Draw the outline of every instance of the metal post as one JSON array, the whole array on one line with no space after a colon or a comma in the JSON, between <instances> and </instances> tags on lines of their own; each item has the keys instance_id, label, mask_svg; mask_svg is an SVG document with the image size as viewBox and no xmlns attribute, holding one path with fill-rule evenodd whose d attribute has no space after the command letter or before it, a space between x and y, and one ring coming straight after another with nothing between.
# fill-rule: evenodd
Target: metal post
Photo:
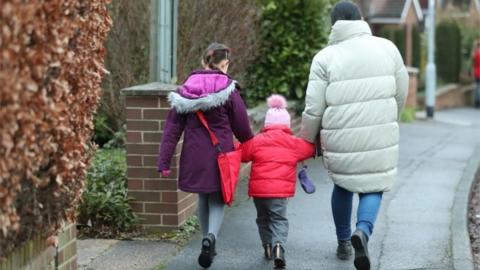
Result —
<instances>
[{"instance_id":1,"label":"metal post","mask_svg":"<svg viewBox=\"0 0 480 270\"><path fill-rule=\"evenodd\" d=\"M175 80L176 74L176 58L177 18L178 0L151 0L151 19L150 62L150 80L166 83L171 83Z\"/></svg>"},{"instance_id":2,"label":"metal post","mask_svg":"<svg viewBox=\"0 0 480 270\"><path fill-rule=\"evenodd\" d=\"M434 114L436 91L436 76L435 53L435 0L429 0L429 5L427 21L428 31L428 63L426 69L426 113L428 118L433 118Z\"/></svg>"}]
</instances>

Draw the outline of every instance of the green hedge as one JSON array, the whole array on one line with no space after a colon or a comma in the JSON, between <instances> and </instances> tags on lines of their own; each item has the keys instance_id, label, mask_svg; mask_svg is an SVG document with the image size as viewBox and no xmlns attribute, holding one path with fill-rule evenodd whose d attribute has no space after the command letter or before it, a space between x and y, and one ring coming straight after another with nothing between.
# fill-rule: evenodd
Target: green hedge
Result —
<instances>
[{"instance_id":1,"label":"green hedge","mask_svg":"<svg viewBox=\"0 0 480 270\"><path fill-rule=\"evenodd\" d=\"M381 29L379 35L384 38L391 40L397 47L402 55L403 57L405 53L405 32L403 29L396 27L390 27L386 26Z\"/></svg>"},{"instance_id":2,"label":"green hedge","mask_svg":"<svg viewBox=\"0 0 480 270\"><path fill-rule=\"evenodd\" d=\"M392 41L397 47L404 58L405 58L406 49L405 30L396 26L394 27L389 27L387 26L382 28L380 32L380 36L388 39ZM421 63L422 51L422 40L420 32L418 27L413 27L412 32L412 66L416 67L420 67Z\"/></svg>"},{"instance_id":3,"label":"green hedge","mask_svg":"<svg viewBox=\"0 0 480 270\"><path fill-rule=\"evenodd\" d=\"M247 72L247 81L246 96L249 106L263 100L272 93L280 93L291 99L303 99L308 81L309 70L313 57L327 42L328 33L330 29L329 15L327 11L333 1L327 0L287 0L283 1L261 0L262 9L259 34L260 38L260 47L256 58Z\"/></svg>"},{"instance_id":4,"label":"green hedge","mask_svg":"<svg viewBox=\"0 0 480 270\"><path fill-rule=\"evenodd\" d=\"M436 46L436 61L437 73L440 80L446 83L455 82L459 82L459 79L461 67L461 47L462 37L460 28L456 22L452 21L446 21L439 23L436 27L436 33L435 38Z\"/></svg>"}]
</instances>

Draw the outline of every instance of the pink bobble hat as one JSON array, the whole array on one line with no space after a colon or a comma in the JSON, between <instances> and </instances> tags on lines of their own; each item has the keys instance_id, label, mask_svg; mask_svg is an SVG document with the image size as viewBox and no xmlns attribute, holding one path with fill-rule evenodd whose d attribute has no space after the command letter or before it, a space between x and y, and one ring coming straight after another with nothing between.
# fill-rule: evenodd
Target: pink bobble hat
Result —
<instances>
[{"instance_id":1,"label":"pink bobble hat","mask_svg":"<svg viewBox=\"0 0 480 270\"><path fill-rule=\"evenodd\" d=\"M289 127L291 122L290 115L286 109L287 107L287 101L282 95L274 94L267 98L267 104L269 108L266 114L264 127L275 125L285 125Z\"/></svg>"}]
</instances>

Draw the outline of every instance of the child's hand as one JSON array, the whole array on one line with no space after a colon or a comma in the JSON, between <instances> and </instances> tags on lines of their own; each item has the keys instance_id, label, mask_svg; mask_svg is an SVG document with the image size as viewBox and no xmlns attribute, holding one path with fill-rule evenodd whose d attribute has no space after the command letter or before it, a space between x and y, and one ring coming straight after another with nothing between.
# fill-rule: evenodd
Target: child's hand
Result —
<instances>
[{"instance_id":1,"label":"child's hand","mask_svg":"<svg viewBox=\"0 0 480 270\"><path fill-rule=\"evenodd\" d=\"M171 171L172 170L162 170L161 173L162 177L168 177L170 175Z\"/></svg>"}]
</instances>

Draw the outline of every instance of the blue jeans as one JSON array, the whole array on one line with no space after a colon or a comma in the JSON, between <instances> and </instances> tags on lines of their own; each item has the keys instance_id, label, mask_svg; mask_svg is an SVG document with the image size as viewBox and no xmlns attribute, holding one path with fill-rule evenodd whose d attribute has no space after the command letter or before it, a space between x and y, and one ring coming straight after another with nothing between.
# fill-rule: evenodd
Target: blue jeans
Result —
<instances>
[{"instance_id":1,"label":"blue jeans","mask_svg":"<svg viewBox=\"0 0 480 270\"><path fill-rule=\"evenodd\" d=\"M336 229L337 239L340 240L349 240L351 237L351 227L352 205L353 193L339 186L335 185L332 193L331 204L334 221ZM364 232L368 238L372 234L374 225L380 206L382 198L382 192L377 192L375 193L359 193L359 205L357 211L357 219L356 228Z\"/></svg>"}]
</instances>

